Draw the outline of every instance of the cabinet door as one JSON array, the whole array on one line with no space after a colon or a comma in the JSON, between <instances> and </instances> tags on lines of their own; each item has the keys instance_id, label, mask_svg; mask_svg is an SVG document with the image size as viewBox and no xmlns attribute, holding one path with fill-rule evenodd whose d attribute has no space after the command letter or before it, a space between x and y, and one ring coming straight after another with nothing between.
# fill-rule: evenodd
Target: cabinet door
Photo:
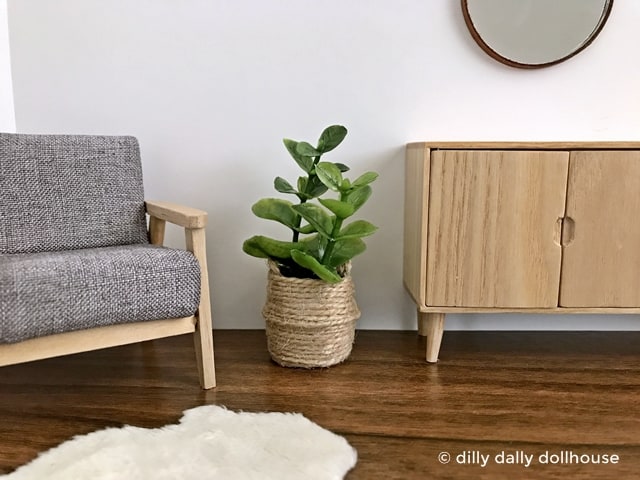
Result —
<instances>
[{"instance_id":1,"label":"cabinet door","mask_svg":"<svg viewBox=\"0 0 640 480\"><path fill-rule=\"evenodd\" d=\"M560 303L564 307L640 307L640 221L638 217L640 210L640 151L576 151L571 153L566 213L570 228L565 228Z\"/></svg>"},{"instance_id":2,"label":"cabinet door","mask_svg":"<svg viewBox=\"0 0 640 480\"><path fill-rule=\"evenodd\" d=\"M569 152L536 151L444 151L432 151L429 199L427 257L427 304L433 306L541 308L557 307L561 264L560 220L564 215Z\"/></svg>"}]
</instances>

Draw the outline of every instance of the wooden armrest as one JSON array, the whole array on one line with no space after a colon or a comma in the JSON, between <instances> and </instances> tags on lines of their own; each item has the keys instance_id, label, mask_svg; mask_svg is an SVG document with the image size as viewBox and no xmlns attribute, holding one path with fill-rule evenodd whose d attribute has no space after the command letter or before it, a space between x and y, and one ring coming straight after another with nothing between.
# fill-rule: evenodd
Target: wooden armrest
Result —
<instances>
[{"instance_id":1,"label":"wooden armrest","mask_svg":"<svg viewBox=\"0 0 640 480\"><path fill-rule=\"evenodd\" d=\"M151 216L186 228L205 228L207 221L207 212L197 209L167 202L153 201L145 201L146 209L147 213Z\"/></svg>"}]
</instances>

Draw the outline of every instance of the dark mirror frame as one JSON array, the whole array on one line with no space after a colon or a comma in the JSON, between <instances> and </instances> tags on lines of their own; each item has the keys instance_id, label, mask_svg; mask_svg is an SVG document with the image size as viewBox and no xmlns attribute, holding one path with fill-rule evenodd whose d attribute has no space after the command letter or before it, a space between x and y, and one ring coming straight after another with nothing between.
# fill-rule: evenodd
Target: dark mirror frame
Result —
<instances>
[{"instance_id":1,"label":"dark mirror frame","mask_svg":"<svg viewBox=\"0 0 640 480\"><path fill-rule=\"evenodd\" d=\"M467 0L461 0L462 11L466 25L474 40L489 56L506 65L513 67L525 69L536 69L551 66L565 61L581 52L591 44L599 34L606 23L611 11L614 0L608 0L599 23L591 34L581 45L566 56L545 63L533 64L521 63L503 56L498 53L489 46L482 38L476 29L469 13Z\"/></svg>"}]
</instances>

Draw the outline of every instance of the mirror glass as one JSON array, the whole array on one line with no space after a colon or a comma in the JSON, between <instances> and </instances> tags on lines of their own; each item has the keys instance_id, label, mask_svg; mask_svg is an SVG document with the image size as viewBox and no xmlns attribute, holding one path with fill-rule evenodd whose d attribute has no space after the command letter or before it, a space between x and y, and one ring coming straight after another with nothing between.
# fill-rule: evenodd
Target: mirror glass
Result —
<instances>
[{"instance_id":1,"label":"mirror glass","mask_svg":"<svg viewBox=\"0 0 640 480\"><path fill-rule=\"evenodd\" d=\"M465 20L474 39L492 57L508 65L524 68L534 68L552 65L571 57L589 45L601 30L610 12L614 0L462 0L462 7Z\"/></svg>"}]
</instances>

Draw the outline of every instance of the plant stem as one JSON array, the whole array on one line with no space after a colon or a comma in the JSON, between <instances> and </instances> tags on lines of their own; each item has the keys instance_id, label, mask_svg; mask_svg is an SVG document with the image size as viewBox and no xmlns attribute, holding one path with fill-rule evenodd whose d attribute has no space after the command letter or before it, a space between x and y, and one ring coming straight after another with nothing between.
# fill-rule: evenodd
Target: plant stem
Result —
<instances>
[{"instance_id":1,"label":"plant stem","mask_svg":"<svg viewBox=\"0 0 640 480\"><path fill-rule=\"evenodd\" d=\"M296 243L299 239L299 232L295 229L300 227L302 219L302 217L298 216L295 227L293 230L292 242ZM311 182L312 177L318 176L314 173L312 174L310 173L307 177L307 182L306 180L304 191L302 192L305 196L308 192L309 186ZM314 167L320 161L321 155L314 158ZM307 198L301 198L299 204L307 203Z\"/></svg>"},{"instance_id":2,"label":"plant stem","mask_svg":"<svg viewBox=\"0 0 640 480\"><path fill-rule=\"evenodd\" d=\"M298 242L299 238L299 231L295 229L293 229L293 235L292 242ZM295 228L299 228L301 224L302 218L299 214L296 222L295 227ZM301 204L306 203L307 199L301 199L299 204ZM306 191L306 186L305 189Z\"/></svg>"},{"instance_id":3,"label":"plant stem","mask_svg":"<svg viewBox=\"0 0 640 480\"><path fill-rule=\"evenodd\" d=\"M327 246L323 255L320 263L325 266L326 266L333 252L336 241L335 239L341 230L344 219L336 217L331 234L331 238L328 239ZM345 196L342 192L340 195L340 201L345 201Z\"/></svg>"},{"instance_id":4,"label":"plant stem","mask_svg":"<svg viewBox=\"0 0 640 480\"><path fill-rule=\"evenodd\" d=\"M325 266L326 266L331 256L336 242L334 239L339 233L344 219L336 218L331 234L331 238L328 240L326 248L320 263Z\"/></svg>"}]
</instances>

